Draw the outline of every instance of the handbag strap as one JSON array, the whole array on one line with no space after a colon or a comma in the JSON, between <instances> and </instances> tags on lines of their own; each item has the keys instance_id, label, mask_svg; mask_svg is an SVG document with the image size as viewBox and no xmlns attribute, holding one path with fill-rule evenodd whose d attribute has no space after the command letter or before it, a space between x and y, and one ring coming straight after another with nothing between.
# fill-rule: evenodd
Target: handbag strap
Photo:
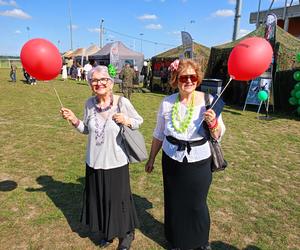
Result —
<instances>
[{"instance_id":1,"label":"handbag strap","mask_svg":"<svg viewBox=\"0 0 300 250\"><path fill-rule=\"evenodd\" d=\"M121 112L121 98L124 98L121 96L119 96L118 103L117 102L118 111Z\"/></svg>"}]
</instances>

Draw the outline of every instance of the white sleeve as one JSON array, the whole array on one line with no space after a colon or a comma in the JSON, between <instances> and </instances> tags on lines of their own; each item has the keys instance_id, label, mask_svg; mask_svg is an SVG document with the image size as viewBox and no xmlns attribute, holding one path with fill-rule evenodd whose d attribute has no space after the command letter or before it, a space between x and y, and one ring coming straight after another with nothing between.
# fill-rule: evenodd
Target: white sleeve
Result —
<instances>
[{"instance_id":1,"label":"white sleeve","mask_svg":"<svg viewBox=\"0 0 300 250\"><path fill-rule=\"evenodd\" d=\"M220 127L221 131L220 137L219 137L218 141L222 141L221 140L226 130L226 128L222 118L222 114L220 114L218 118L218 123ZM211 104L213 100L213 96L211 95L209 95L210 102Z\"/></svg>"},{"instance_id":2,"label":"white sleeve","mask_svg":"<svg viewBox=\"0 0 300 250\"><path fill-rule=\"evenodd\" d=\"M143 122L143 119L138 113L130 101L126 98L122 97L121 101L123 105L121 105L121 110L123 106L126 109L125 114L125 118L130 120L131 128L134 129L138 129Z\"/></svg>"},{"instance_id":3,"label":"white sleeve","mask_svg":"<svg viewBox=\"0 0 300 250\"><path fill-rule=\"evenodd\" d=\"M79 124L76 128L76 130L80 132L80 133L87 134L89 133L88 126L88 110L87 105L88 107L87 103L86 103L84 111L83 121L80 120Z\"/></svg>"},{"instance_id":4,"label":"white sleeve","mask_svg":"<svg viewBox=\"0 0 300 250\"><path fill-rule=\"evenodd\" d=\"M162 141L163 141L164 137L165 137L164 132L165 125L165 121L163 113L163 103L165 102L162 102L159 109L157 116L157 119L156 128L154 129L153 136L154 137L159 140Z\"/></svg>"}]
</instances>

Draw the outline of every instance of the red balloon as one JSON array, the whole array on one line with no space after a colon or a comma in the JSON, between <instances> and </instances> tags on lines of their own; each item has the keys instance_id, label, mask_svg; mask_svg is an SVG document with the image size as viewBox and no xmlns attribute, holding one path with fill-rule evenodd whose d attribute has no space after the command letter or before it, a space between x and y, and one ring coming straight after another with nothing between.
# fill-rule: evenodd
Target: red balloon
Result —
<instances>
[{"instance_id":1,"label":"red balloon","mask_svg":"<svg viewBox=\"0 0 300 250\"><path fill-rule=\"evenodd\" d=\"M49 41L45 39L38 38L36 39L32 39L25 43L22 48L20 56L22 64L24 68L28 73L30 75L39 80L49 80L53 79L61 72L62 64L62 59L58 49L57 50L56 46Z\"/></svg>"},{"instance_id":2,"label":"red balloon","mask_svg":"<svg viewBox=\"0 0 300 250\"><path fill-rule=\"evenodd\" d=\"M266 39L258 37L252 37L243 40L236 45L231 52L229 56L228 63L228 72L231 78L238 80L243 80L245 81L253 79L259 76L267 70L272 60L273 50L270 44Z\"/></svg>"}]
</instances>

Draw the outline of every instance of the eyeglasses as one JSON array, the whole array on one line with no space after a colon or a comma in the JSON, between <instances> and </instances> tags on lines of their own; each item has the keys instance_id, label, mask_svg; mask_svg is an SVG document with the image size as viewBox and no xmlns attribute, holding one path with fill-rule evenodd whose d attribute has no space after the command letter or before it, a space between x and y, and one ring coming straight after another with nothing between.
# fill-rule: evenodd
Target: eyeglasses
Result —
<instances>
[{"instance_id":1,"label":"eyeglasses","mask_svg":"<svg viewBox=\"0 0 300 250\"><path fill-rule=\"evenodd\" d=\"M107 84L107 82L111 79L107 78L102 78L98 79L91 79L92 86L93 85L95 85L101 83Z\"/></svg>"},{"instance_id":2,"label":"eyeglasses","mask_svg":"<svg viewBox=\"0 0 300 250\"><path fill-rule=\"evenodd\" d=\"M180 76L179 77L179 82L184 83L188 81L188 78L189 80L190 78L191 82L196 82L198 81L198 77L195 75L182 75Z\"/></svg>"}]
</instances>

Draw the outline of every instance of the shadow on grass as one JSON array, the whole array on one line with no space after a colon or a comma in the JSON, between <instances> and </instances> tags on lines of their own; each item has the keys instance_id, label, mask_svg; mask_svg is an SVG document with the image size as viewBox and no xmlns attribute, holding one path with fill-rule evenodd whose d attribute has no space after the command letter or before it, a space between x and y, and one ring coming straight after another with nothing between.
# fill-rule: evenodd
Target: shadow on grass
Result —
<instances>
[{"instance_id":1,"label":"shadow on grass","mask_svg":"<svg viewBox=\"0 0 300 250\"><path fill-rule=\"evenodd\" d=\"M240 249L236 247L229 244L225 243L221 241L214 241L210 243L212 250L240 250ZM251 245L246 246L248 247L241 249L244 250L262 250L261 248Z\"/></svg>"},{"instance_id":2,"label":"shadow on grass","mask_svg":"<svg viewBox=\"0 0 300 250\"><path fill-rule=\"evenodd\" d=\"M147 210L153 208L153 207L152 203L147 200L146 198L133 194L133 197L135 204L138 216L140 223L140 230L144 235L152 240L162 247L166 249L168 244L164 237L164 225L159 221L154 218Z\"/></svg>"},{"instance_id":3,"label":"shadow on grass","mask_svg":"<svg viewBox=\"0 0 300 250\"><path fill-rule=\"evenodd\" d=\"M56 180L51 176L46 175L42 176L39 176L36 180L38 184L42 186L41 188L27 188L26 191L31 192L45 192L47 196L51 199L55 206L61 210L73 232L76 232L80 237L84 238L88 237L95 245L100 245L101 239L96 233L91 233L88 228L83 226L80 222L80 218L82 206L82 196L84 188L84 178L82 177L77 180L81 183L66 183ZM151 239L161 246L165 248L167 243L164 238L163 224L155 219L151 214L146 211L152 207L152 204L145 198L137 195L133 195L137 211L141 226L140 231L147 237Z\"/></svg>"},{"instance_id":4,"label":"shadow on grass","mask_svg":"<svg viewBox=\"0 0 300 250\"><path fill-rule=\"evenodd\" d=\"M79 85L89 86L88 82L84 81L80 82L81 81L77 81L76 84Z\"/></svg>"},{"instance_id":5,"label":"shadow on grass","mask_svg":"<svg viewBox=\"0 0 300 250\"><path fill-rule=\"evenodd\" d=\"M232 114L233 115L242 115L241 112L239 112L231 110L225 108L224 107L223 112Z\"/></svg>"},{"instance_id":6,"label":"shadow on grass","mask_svg":"<svg viewBox=\"0 0 300 250\"><path fill-rule=\"evenodd\" d=\"M1 181L0 184L0 191L5 192L11 191L17 188L18 184L14 181L10 180L3 180L5 181Z\"/></svg>"},{"instance_id":7,"label":"shadow on grass","mask_svg":"<svg viewBox=\"0 0 300 250\"><path fill-rule=\"evenodd\" d=\"M84 188L84 177L77 179L81 184L75 183L66 183L56 180L51 176L43 175L45 176L39 176L36 180L38 184L42 186L41 188L27 188L26 191L31 192L45 192L55 205L55 206L61 210L67 221L72 231L77 233L80 237L84 238L88 237L95 245L99 245L101 240L95 233L90 233L88 229L83 226L80 222L80 218L82 206L82 196Z\"/></svg>"}]
</instances>

